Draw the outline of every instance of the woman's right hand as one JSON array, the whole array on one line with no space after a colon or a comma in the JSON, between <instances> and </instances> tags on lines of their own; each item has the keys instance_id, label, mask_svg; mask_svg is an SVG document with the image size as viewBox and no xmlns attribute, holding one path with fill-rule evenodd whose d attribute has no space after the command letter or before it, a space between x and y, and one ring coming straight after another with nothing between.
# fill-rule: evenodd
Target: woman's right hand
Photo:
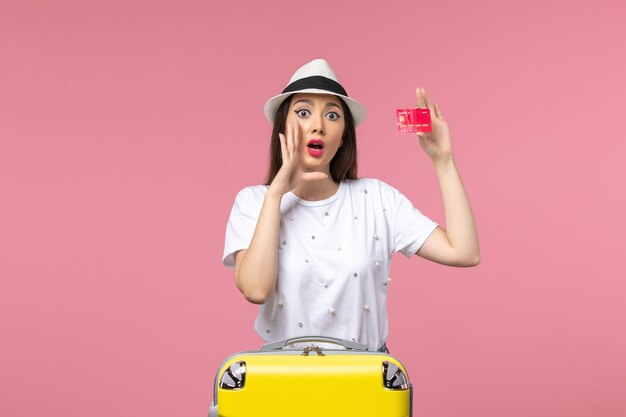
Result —
<instances>
[{"instance_id":1,"label":"woman's right hand","mask_svg":"<svg viewBox=\"0 0 626 417\"><path fill-rule=\"evenodd\" d=\"M269 187L268 192L281 196L289 192L304 182L324 180L327 178L327 174L320 172L304 172L301 168L301 162L299 150L300 140L300 126L297 120L294 119L286 124L286 136L281 133L279 135L281 147L282 165Z\"/></svg>"}]
</instances>

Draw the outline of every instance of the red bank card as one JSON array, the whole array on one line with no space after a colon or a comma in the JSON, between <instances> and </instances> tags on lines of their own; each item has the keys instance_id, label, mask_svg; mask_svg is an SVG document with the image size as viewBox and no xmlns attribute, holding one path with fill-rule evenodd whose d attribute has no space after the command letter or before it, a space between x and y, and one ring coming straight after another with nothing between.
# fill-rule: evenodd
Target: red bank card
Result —
<instances>
[{"instance_id":1,"label":"red bank card","mask_svg":"<svg viewBox=\"0 0 626 417\"><path fill-rule=\"evenodd\" d=\"M396 109L397 131L401 133L432 132L432 128L430 112L429 108L412 108L408 109Z\"/></svg>"}]
</instances>

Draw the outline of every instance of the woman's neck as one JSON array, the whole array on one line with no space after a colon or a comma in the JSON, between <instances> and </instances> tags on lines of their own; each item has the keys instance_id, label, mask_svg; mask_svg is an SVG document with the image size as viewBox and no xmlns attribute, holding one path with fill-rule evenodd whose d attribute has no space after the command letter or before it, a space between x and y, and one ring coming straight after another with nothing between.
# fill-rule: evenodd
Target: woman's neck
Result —
<instances>
[{"instance_id":1,"label":"woman's neck","mask_svg":"<svg viewBox=\"0 0 626 417\"><path fill-rule=\"evenodd\" d=\"M308 181L301 184L292 190L292 193L303 200L312 201L317 201L326 199L334 195L337 191L339 187L339 183L334 182L330 176L326 180L320 181Z\"/></svg>"}]
</instances>

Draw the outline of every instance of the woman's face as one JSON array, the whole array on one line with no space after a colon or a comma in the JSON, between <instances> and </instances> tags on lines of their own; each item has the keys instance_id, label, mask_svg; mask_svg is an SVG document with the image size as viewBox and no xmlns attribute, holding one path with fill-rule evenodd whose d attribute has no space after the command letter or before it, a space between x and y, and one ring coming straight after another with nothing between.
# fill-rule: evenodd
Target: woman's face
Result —
<instances>
[{"instance_id":1,"label":"woman's face","mask_svg":"<svg viewBox=\"0 0 626 417\"><path fill-rule=\"evenodd\" d=\"M297 94L292 97L286 121L288 123L295 119L300 127L300 135L299 152L303 171L321 171L329 173L330 162L342 144L342 138L345 126L344 114L339 97L332 95L308 94Z\"/></svg>"}]
</instances>

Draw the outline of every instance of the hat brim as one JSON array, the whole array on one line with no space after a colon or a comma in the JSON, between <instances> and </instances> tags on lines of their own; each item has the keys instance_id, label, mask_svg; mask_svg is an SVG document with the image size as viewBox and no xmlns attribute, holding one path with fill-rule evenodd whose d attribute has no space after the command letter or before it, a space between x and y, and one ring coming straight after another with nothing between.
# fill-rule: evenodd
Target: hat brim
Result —
<instances>
[{"instance_id":1,"label":"hat brim","mask_svg":"<svg viewBox=\"0 0 626 417\"><path fill-rule=\"evenodd\" d=\"M354 120L355 127L359 125L364 121L366 114L365 107L360 103L352 98L325 90L310 88L281 94L271 98L264 104L264 112L268 120L273 124L274 122L276 113L279 107L286 98L293 94L306 93L332 95L334 95L341 98L349 108Z\"/></svg>"}]
</instances>

